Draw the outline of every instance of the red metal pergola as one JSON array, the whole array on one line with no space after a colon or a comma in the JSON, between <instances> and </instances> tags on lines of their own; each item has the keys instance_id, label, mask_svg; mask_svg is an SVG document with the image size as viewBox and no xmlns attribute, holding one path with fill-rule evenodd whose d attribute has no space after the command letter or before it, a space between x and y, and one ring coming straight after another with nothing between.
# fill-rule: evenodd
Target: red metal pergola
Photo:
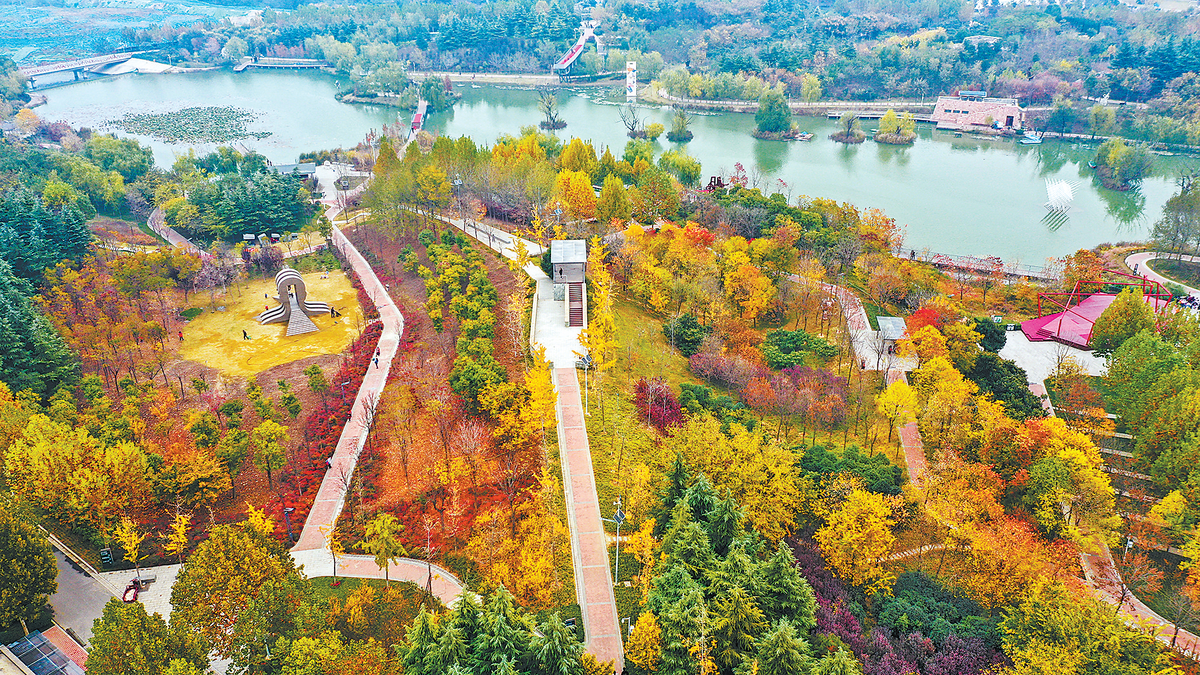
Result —
<instances>
[{"instance_id":1,"label":"red metal pergola","mask_svg":"<svg viewBox=\"0 0 1200 675\"><path fill-rule=\"evenodd\" d=\"M1079 346L1090 344L1095 322L1111 302L1097 303L1080 312L1080 305L1094 296L1114 297L1118 294L1101 290L1110 286L1135 287L1140 289L1144 298L1151 302L1156 315L1160 317L1173 298L1171 293L1163 284L1135 275L1106 269L1102 275L1118 276L1118 280L1102 279L1076 281L1071 291L1059 292L1043 292L1038 294L1038 318L1049 316L1042 310L1045 302L1056 309L1050 316L1058 315L1053 321L1043 323L1039 328L1045 335L1042 339L1051 339ZM1062 327L1064 318L1070 318L1072 323L1087 325L1087 333L1081 343L1062 336ZM1053 331L1049 327L1052 323L1057 325Z\"/></svg>"}]
</instances>

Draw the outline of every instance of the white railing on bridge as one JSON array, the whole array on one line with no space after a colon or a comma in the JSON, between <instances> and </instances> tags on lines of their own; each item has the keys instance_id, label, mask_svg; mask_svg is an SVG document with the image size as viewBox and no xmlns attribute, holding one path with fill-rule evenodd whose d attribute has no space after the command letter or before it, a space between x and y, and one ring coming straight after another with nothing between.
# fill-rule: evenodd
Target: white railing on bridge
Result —
<instances>
[{"instance_id":1,"label":"white railing on bridge","mask_svg":"<svg viewBox=\"0 0 1200 675\"><path fill-rule=\"evenodd\" d=\"M130 52L118 54L111 54L67 61L19 68L24 77L29 78L52 73L79 70L126 61L138 54L144 52Z\"/></svg>"}]
</instances>

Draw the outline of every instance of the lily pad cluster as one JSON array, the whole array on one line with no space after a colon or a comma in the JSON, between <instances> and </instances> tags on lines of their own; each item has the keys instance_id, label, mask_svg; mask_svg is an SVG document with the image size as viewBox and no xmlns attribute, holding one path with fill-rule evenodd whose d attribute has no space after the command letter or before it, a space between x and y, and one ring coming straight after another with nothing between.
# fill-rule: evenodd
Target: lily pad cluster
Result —
<instances>
[{"instance_id":1,"label":"lily pad cluster","mask_svg":"<svg viewBox=\"0 0 1200 675\"><path fill-rule=\"evenodd\" d=\"M125 114L122 118L110 121L108 125L132 133L146 135L161 141L171 143L226 143L247 138L261 139L270 136L270 132L247 131L246 125L256 119L258 115L251 111L228 106L216 107L212 106L202 107L197 106L166 113Z\"/></svg>"}]
</instances>

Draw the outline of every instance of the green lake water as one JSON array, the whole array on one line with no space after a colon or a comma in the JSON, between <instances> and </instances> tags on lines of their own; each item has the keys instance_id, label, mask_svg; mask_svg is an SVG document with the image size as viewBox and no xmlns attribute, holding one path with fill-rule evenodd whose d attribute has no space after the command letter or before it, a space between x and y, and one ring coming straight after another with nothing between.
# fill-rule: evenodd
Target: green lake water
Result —
<instances>
[{"instance_id":1,"label":"green lake water","mask_svg":"<svg viewBox=\"0 0 1200 675\"><path fill-rule=\"evenodd\" d=\"M1175 192L1175 176L1197 164L1195 156L1156 156L1154 174L1135 191L1121 193L1100 188L1087 165L1096 145L1048 140L1039 145L961 137L918 124L919 140L908 149L867 142L853 147L827 140L836 122L811 118L796 118L802 128L817 134L812 142L759 141L749 134L754 125L753 114L697 114L692 126L696 138L685 149L702 162L705 177L719 173L727 176L739 162L766 192L825 197L883 210L906 226L905 247L961 255L994 255L1032 265L1101 243L1144 239L1167 199ZM164 112L192 106L235 106L259 114L249 130L273 132L269 138L239 142L278 163L294 162L301 151L356 145L368 131L398 121L395 108L342 104L333 99L337 78L313 73L222 70L192 74L123 76L94 80L47 90L48 104L36 110L42 118L101 129L127 112ZM467 135L484 144L538 122L537 93L527 88L465 84L456 87L464 96L453 110L430 115L426 129L453 136ZM618 157L627 139L619 117L619 88L569 88L560 95L562 117L568 124L559 136L578 136L611 148ZM1075 186L1075 200L1066 218L1048 219L1046 180L1063 180ZM138 138L153 147L157 163L166 166L191 146ZM648 121L670 125L671 110L645 106L638 111ZM196 146L197 152L208 152L213 146Z\"/></svg>"}]
</instances>

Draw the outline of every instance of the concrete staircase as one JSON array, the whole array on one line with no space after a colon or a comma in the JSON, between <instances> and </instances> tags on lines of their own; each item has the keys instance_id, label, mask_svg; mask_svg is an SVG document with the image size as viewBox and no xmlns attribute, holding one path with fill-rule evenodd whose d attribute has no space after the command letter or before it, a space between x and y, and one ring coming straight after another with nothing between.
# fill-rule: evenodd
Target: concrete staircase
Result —
<instances>
[{"instance_id":1,"label":"concrete staircase","mask_svg":"<svg viewBox=\"0 0 1200 675\"><path fill-rule=\"evenodd\" d=\"M291 297L291 311L286 332L287 337L318 331L318 327L315 324L303 311L294 297Z\"/></svg>"},{"instance_id":2,"label":"concrete staircase","mask_svg":"<svg viewBox=\"0 0 1200 675\"><path fill-rule=\"evenodd\" d=\"M584 326L583 307L583 283L570 283L568 286L568 326L573 327L579 327Z\"/></svg>"}]
</instances>

